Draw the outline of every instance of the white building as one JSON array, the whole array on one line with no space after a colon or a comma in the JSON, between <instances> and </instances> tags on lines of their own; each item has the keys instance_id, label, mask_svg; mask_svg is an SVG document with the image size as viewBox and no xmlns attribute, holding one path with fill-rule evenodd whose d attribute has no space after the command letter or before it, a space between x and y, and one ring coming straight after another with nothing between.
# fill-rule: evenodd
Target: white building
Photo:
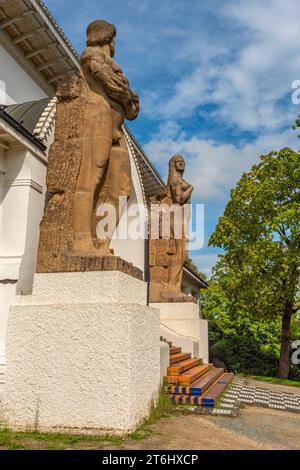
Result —
<instances>
[{"instance_id":1,"label":"white building","mask_svg":"<svg viewBox=\"0 0 300 470\"><path fill-rule=\"evenodd\" d=\"M9 308L16 294L26 295L31 293L33 278L36 268L36 256L39 233L39 225L43 213L46 193L45 180L47 165L47 155L54 136L56 102L54 98L57 81L62 77L79 69L79 57L43 3L38 0L5 0L0 2L0 251L0 388L5 376L5 345ZM146 197L162 186L163 182L145 154L126 127L124 131L130 152L133 178L133 194L130 202L143 204L147 213ZM113 242L115 253L142 269L147 281L147 245L144 240L134 241ZM206 283L187 269L184 271L183 287L186 292L198 296L200 287L207 287Z\"/></svg>"}]
</instances>

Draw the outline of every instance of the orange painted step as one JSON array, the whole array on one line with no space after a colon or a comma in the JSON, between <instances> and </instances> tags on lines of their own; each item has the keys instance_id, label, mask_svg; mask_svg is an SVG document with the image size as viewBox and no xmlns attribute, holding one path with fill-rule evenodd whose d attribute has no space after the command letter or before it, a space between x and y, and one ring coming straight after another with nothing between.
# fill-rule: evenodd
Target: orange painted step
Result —
<instances>
[{"instance_id":1,"label":"orange painted step","mask_svg":"<svg viewBox=\"0 0 300 470\"><path fill-rule=\"evenodd\" d=\"M194 367L186 371L182 374L181 375L167 376L168 382L171 383L179 383L183 385L187 385L189 386L191 384L200 377L210 370L210 368L214 365L210 364L205 364L207 365L202 365Z\"/></svg>"},{"instance_id":2,"label":"orange painted step","mask_svg":"<svg viewBox=\"0 0 300 470\"><path fill-rule=\"evenodd\" d=\"M171 355L170 359L170 363L171 365L178 362L186 360L191 358L191 353L181 353L177 354Z\"/></svg>"},{"instance_id":3,"label":"orange painted step","mask_svg":"<svg viewBox=\"0 0 300 470\"><path fill-rule=\"evenodd\" d=\"M170 375L178 375L189 369L198 365L200 365L201 360L196 358L194 359L190 359L176 363L169 367L167 372L169 376Z\"/></svg>"},{"instance_id":4,"label":"orange painted step","mask_svg":"<svg viewBox=\"0 0 300 470\"><path fill-rule=\"evenodd\" d=\"M179 382L179 383L189 385L209 371L213 365L214 364L207 364L205 365L197 366L188 370L181 375L178 376Z\"/></svg>"},{"instance_id":5,"label":"orange painted step","mask_svg":"<svg viewBox=\"0 0 300 470\"><path fill-rule=\"evenodd\" d=\"M180 353L182 352L182 348L178 347L171 347L170 349L170 353L171 355Z\"/></svg>"},{"instance_id":6,"label":"orange painted step","mask_svg":"<svg viewBox=\"0 0 300 470\"><path fill-rule=\"evenodd\" d=\"M179 395L169 394L171 395L166 395L166 398L170 401L177 404L186 404L202 406L202 397L200 396L183 395Z\"/></svg>"}]
</instances>

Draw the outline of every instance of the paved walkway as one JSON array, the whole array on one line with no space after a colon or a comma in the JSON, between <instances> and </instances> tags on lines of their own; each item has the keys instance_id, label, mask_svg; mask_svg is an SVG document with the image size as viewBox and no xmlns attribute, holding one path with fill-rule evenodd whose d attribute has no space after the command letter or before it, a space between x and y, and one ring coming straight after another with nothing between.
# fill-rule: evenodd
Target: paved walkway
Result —
<instances>
[{"instance_id":1,"label":"paved walkway","mask_svg":"<svg viewBox=\"0 0 300 470\"><path fill-rule=\"evenodd\" d=\"M238 413L242 404L246 404L258 406L265 408L274 409L293 412L300 413L300 394L295 392L295 389L292 393L286 390L284 386L280 386L264 382L252 381L242 378L235 378L231 385L223 396L218 407L213 410L212 414L215 415L236 416ZM288 389L292 389L292 387L288 387ZM298 392L298 390L295 386L296 391Z\"/></svg>"}]
</instances>

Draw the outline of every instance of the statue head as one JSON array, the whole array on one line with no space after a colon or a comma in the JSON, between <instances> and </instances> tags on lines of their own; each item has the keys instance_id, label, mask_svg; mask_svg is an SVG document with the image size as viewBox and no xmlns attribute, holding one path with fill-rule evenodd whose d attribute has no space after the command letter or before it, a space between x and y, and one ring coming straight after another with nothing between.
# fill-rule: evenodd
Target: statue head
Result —
<instances>
[{"instance_id":1,"label":"statue head","mask_svg":"<svg viewBox=\"0 0 300 470\"><path fill-rule=\"evenodd\" d=\"M179 173L183 173L185 169L185 161L183 157L181 155L177 154L170 159L169 164L169 173L175 172Z\"/></svg>"},{"instance_id":2,"label":"statue head","mask_svg":"<svg viewBox=\"0 0 300 470\"><path fill-rule=\"evenodd\" d=\"M87 39L87 46L93 47L96 46L102 46L109 45L111 58L114 56L115 48L115 42L116 30L115 26L109 23L104 20L97 20L88 25L87 32L86 31Z\"/></svg>"},{"instance_id":3,"label":"statue head","mask_svg":"<svg viewBox=\"0 0 300 470\"><path fill-rule=\"evenodd\" d=\"M184 158L180 155L176 153L169 161L169 172L167 185L169 196L171 195L171 187L174 182L175 181L179 178L182 179L185 168L185 162Z\"/></svg>"}]
</instances>

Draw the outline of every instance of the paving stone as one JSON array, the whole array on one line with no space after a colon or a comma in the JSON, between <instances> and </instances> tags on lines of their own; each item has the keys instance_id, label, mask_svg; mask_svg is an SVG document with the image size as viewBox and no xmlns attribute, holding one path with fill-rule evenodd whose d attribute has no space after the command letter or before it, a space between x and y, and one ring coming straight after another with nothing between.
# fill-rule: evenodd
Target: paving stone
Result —
<instances>
[{"instance_id":1,"label":"paving stone","mask_svg":"<svg viewBox=\"0 0 300 470\"><path fill-rule=\"evenodd\" d=\"M269 404L269 408L277 409L281 410L285 410L286 409L285 406L281 405L271 404Z\"/></svg>"},{"instance_id":2,"label":"paving stone","mask_svg":"<svg viewBox=\"0 0 300 470\"><path fill-rule=\"evenodd\" d=\"M225 415L229 416L232 415L232 411L230 410L226 410L215 408L212 412L213 415Z\"/></svg>"}]
</instances>

